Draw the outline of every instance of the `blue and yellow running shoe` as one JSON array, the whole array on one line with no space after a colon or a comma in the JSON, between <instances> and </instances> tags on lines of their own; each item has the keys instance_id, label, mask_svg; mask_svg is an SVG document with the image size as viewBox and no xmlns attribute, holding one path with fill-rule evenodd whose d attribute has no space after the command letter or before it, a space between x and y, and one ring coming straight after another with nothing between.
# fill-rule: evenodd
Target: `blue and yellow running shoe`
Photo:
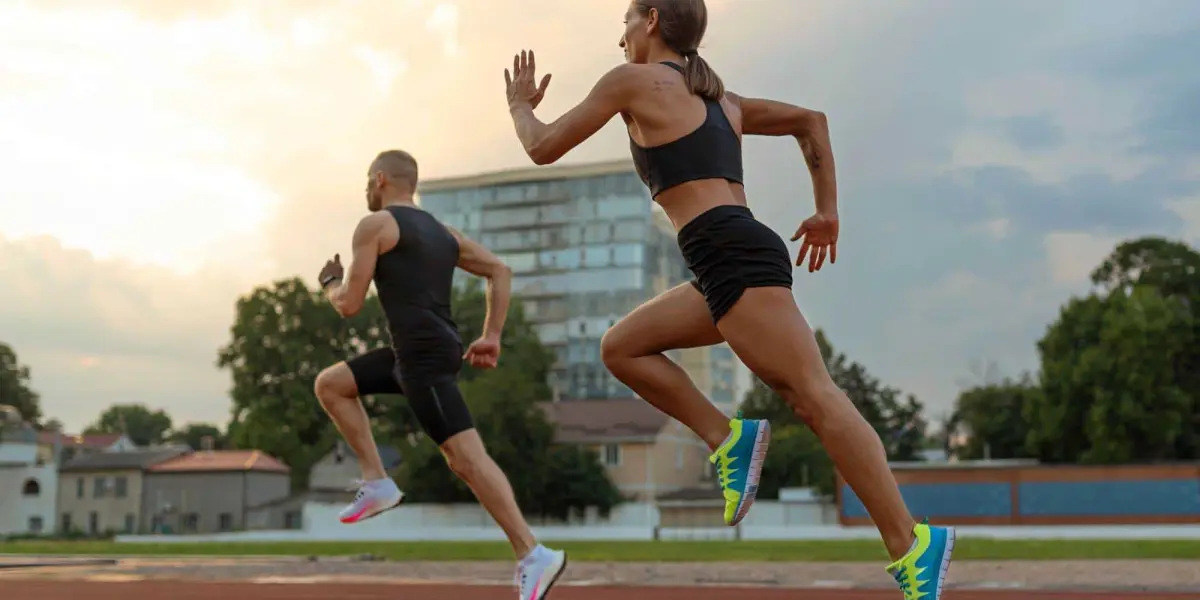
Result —
<instances>
[{"instance_id":1,"label":"blue and yellow running shoe","mask_svg":"<svg viewBox=\"0 0 1200 600\"><path fill-rule=\"evenodd\" d=\"M724 519L727 525L737 525L749 511L758 489L761 472L770 437L770 423L765 420L748 420L740 418L730 420L731 434L710 457L709 461L716 465L718 479L722 488L725 504Z\"/></svg>"},{"instance_id":2,"label":"blue and yellow running shoe","mask_svg":"<svg viewBox=\"0 0 1200 600\"><path fill-rule=\"evenodd\" d=\"M927 519L914 526L915 543L910 551L894 563L888 566L887 570L897 582L904 595L904 600L941 600L955 539L955 530L950 527L940 527L930 526Z\"/></svg>"}]
</instances>

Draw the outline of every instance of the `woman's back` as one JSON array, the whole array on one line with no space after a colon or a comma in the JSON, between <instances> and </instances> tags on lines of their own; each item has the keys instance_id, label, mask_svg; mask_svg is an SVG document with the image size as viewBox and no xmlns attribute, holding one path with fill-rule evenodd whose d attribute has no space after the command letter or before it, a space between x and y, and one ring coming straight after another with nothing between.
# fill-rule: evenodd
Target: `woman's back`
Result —
<instances>
[{"instance_id":1,"label":"woman's back","mask_svg":"<svg viewBox=\"0 0 1200 600\"><path fill-rule=\"evenodd\" d=\"M745 205L741 148L741 111L723 95L720 100L708 100L692 92L686 82L682 67L673 62L637 65L635 77L638 81L626 112L621 113L629 133L631 153L640 176L650 189L653 197L665 210L677 229L699 214L715 206L727 204Z\"/></svg>"}]
</instances>

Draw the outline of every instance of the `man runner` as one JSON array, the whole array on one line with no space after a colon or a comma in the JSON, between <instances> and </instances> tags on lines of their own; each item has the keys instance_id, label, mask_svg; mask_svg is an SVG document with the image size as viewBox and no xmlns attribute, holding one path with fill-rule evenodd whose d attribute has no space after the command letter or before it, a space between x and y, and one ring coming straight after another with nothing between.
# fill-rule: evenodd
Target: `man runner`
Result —
<instances>
[{"instance_id":1,"label":"man runner","mask_svg":"<svg viewBox=\"0 0 1200 600\"><path fill-rule=\"evenodd\" d=\"M511 275L509 268L487 249L446 226L415 204L413 197L418 181L418 166L410 153L391 149L378 155L369 168L366 194L369 214L359 222L353 235L353 255L347 274L336 255L321 271L318 279L332 305L345 318L359 313L373 280L388 322L392 346L380 348L325 369L316 380L315 390L319 401L359 459L363 475L354 501L340 514L343 524L366 520L398 505L404 496L384 470L360 396L380 394L405 394L425 433L439 446L450 467L469 487L506 534L519 561L515 578L520 600L541 600L565 569L566 554L537 543L516 502L511 484L486 451L456 382L464 358L476 368L495 368L500 354L500 338L510 301ZM487 307L483 334L464 351L450 307L453 274L456 267L487 279Z\"/></svg>"}]
</instances>

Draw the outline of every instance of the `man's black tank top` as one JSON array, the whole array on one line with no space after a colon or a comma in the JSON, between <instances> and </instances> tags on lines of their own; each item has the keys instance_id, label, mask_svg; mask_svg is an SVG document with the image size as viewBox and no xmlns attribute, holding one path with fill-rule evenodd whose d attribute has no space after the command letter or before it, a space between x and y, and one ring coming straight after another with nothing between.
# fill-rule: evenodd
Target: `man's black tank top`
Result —
<instances>
[{"instance_id":1,"label":"man's black tank top","mask_svg":"<svg viewBox=\"0 0 1200 600\"><path fill-rule=\"evenodd\" d=\"M658 146L646 148L639 146L630 135L630 147L636 169L643 182L650 188L653 198L666 189L694 180L721 178L739 184L743 182L743 169L740 139L725 114L719 101L704 99L707 112L704 122L696 129L681 138ZM660 63L668 66L683 74L683 68L675 63L664 62Z\"/></svg>"},{"instance_id":2,"label":"man's black tank top","mask_svg":"<svg viewBox=\"0 0 1200 600\"><path fill-rule=\"evenodd\" d=\"M431 214L414 207L388 205L387 209L399 227L399 240L395 247L379 256L374 273L374 282L388 322L393 348L401 361L435 349L430 345L461 345L457 327L452 318L450 301L454 271L459 258L458 240Z\"/></svg>"}]
</instances>

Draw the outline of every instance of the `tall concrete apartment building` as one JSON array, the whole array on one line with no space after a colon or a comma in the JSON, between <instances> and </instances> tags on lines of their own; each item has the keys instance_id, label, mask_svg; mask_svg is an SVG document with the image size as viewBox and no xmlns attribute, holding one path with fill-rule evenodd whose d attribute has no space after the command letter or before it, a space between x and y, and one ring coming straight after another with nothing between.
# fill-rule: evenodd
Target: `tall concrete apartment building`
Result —
<instances>
[{"instance_id":1,"label":"tall concrete apartment building","mask_svg":"<svg viewBox=\"0 0 1200 600\"><path fill-rule=\"evenodd\" d=\"M600 163L526 168L422 182L418 190L421 206L498 254L514 270L514 294L535 326L541 340L557 354L550 382L561 400L609 399L634 395L605 369L600 356L600 339L610 326L641 303L690 277L667 217L652 202L629 160ZM735 357L726 345L675 352L673 358L691 374L702 391L721 408L731 413L738 399L734 383Z\"/></svg>"}]
</instances>

